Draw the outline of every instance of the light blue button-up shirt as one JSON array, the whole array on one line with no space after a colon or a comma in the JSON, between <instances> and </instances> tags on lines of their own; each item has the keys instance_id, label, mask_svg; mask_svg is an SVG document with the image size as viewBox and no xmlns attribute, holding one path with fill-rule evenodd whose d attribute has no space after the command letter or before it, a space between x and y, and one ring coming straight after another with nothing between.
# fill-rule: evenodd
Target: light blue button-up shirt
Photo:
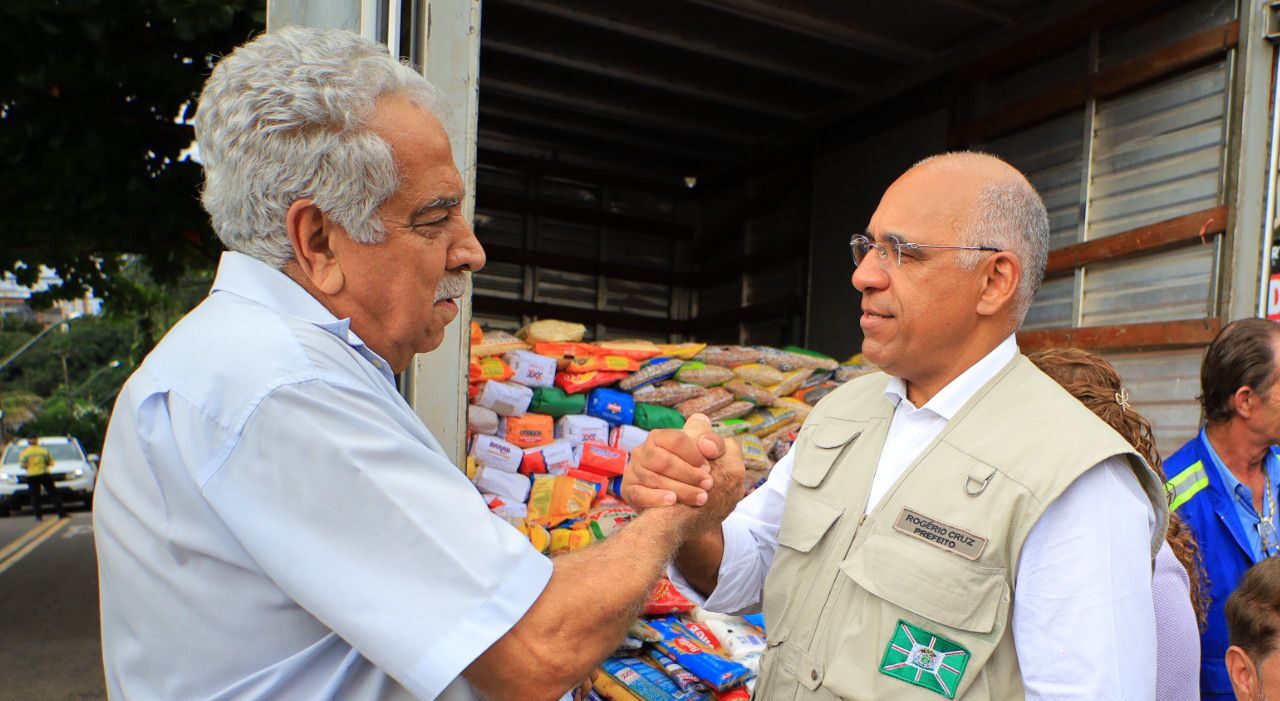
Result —
<instances>
[{"instance_id":1,"label":"light blue button-up shirt","mask_svg":"<svg viewBox=\"0 0 1280 701\"><path fill-rule=\"evenodd\" d=\"M1259 532L1260 514L1253 506L1252 490L1241 482L1224 463L1202 429L1200 438L1207 449L1228 493L1232 495L1232 504L1249 544L1254 563L1278 554L1280 533L1276 529L1277 516L1274 512L1276 502L1280 499L1280 461L1269 449L1262 464L1269 478L1272 491L1270 503L1268 503L1267 495L1263 495L1263 511L1272 516L1272 532L1268 535L1272 552L1264 552Z\"/></svg>"},{"instance_id":2,"label":"light blue button-up shirt","mask_svg":"<svg viewBox=\"0 0 1280 701\"><path fill-rule=\"evenodd\" d=\"M443 699L465 701L480 697L459 674L518 621L545 587L553 567L516 530L489 513L482 499L395 389L388 365L315 299L280 272L248 256L226 253L209 298L175 326L132 376L117 401L105 444L94 515L100 574L104 658L110 698L143 701L154 699ZM438 401L457 401L443 391Z\"/></svg>"}]
</instances>

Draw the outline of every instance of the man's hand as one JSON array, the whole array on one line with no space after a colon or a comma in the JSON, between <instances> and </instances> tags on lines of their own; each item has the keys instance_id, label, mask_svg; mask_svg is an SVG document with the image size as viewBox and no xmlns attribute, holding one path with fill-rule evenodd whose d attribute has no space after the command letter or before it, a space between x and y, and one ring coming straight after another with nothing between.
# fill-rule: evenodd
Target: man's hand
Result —
<instances>
[{"instance_id":1,"label":"man's hand","mask_svg":"<svg viewBox=\"0 0 1280 701\"><path fill-rule=\"evenodd\" d=\"M731 512L742 494L744 468L737 444L712 433L710 422L704 415L694 414L682 430L660 429L652 431L647 440L633 451L623 477L622 494L630 505L639 510L678 503L690 506L710 506L708 513L699 515L701 521L713 521L717 523Z\"/></svg>"}]
</instances>

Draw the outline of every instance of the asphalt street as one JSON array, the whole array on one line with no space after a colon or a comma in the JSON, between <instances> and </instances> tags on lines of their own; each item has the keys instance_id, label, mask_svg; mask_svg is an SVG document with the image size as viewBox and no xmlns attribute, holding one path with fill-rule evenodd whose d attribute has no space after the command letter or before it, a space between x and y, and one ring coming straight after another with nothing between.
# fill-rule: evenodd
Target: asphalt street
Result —
<instances>
[{"instance_id":1,"label":"asphalt street","mask_svg":"<svg viewBox=\"0 0 1280 701\"><path fill-rule=\"evenodd\" d=\"M29 510L0 520L0 701L81 701L105 699L98 617L97 578L90 513L73 507L70 519L60 520L48 515L38 524Z\"/></svg>"}]
</instances>

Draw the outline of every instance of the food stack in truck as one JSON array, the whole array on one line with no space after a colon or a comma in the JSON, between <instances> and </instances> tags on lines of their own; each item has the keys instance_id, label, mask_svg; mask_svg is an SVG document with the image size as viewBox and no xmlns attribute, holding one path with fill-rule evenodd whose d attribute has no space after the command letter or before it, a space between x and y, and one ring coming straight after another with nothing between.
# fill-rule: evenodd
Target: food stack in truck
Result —
<instances>
[{"instance_id":1,"label":"food stack in truck","mask_svg":"<svg viewBox=\"0 0 1280 701\"><path fill-rule=\"evenodd\" d=\"M795 347L708 346L702 343L657 344L641 340L584 341L584 325L548 320L532 323L513 335L472 325L468 427L468 473L493 512L507 520L549 556L587 547L625 525L636 514L620 498L621 477L631 450L642 444L651 429L678 428L695 412L708 415L716 432L738 443L746 466L746 493L765 481L773 464L789 450L812 406L836 386L870 370L854 361L842 365L830 357ZM645 613L667 616L636 627L622 654L604 663L593 683L605 699L682 699L738 698L733 690L754 676L751 656L760 652L740 640L764 637L746 621L699 612L666 581L661 579ZM721 642L704 621L689 620L690 613L715 623L733 643ZM748 664L734 666L734 652Z\"/></svg>"}]
</instances>

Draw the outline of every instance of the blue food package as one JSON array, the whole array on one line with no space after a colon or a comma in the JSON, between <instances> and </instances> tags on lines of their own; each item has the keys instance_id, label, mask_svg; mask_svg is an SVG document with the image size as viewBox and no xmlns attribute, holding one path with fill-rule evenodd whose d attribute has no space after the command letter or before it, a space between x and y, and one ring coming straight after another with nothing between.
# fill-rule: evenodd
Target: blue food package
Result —
<instances>
[{"instance_id":1,"label":"blue food package","mask_svg":"<svg viewBox=\"0 0 1280 701\"><path fill-rule=\"evenodd\" d=\"M763 613L758 613L756 614L748 614L743 617L748 621L763 631L766 631Z\"/></svg>"},{"instance_id":2,"label":"blue food package","mask_svg":"<svg viewBox=\"0 0 1280 701\"><path fill-rule=\"evenodd\" d=\"M589 415L605 420L612 425L627 424L633 423L635 406L635 399L629 393L607 388L594 388L588 396L586 410Z\"/></svg>"},{"instance_id":3,"label":"blue food package","mask_svg":"<svg viewBox=\"0 0 1280 701\"><path fill-rule=\"evenodd\" d=\"M705 692L710 689L707 685L690 672L678 664L675 660L655 649L646 648L644 654L648 657L670 677L682 691L690 691Z\"/></svg>"},{"instance_id":4,"label":"blue food package","mask_svg":"<svg viewBox=\"0 0 1280 701\"><path fill-rule=\"evenodd\" d=\"M720 656L705 648L682 624L678 618L670 617L650 620L650 624L662 635L663 640L656 645L662 652L672 658L680 665L719 692L747 681L754 674L749 668Z\"/></svg>"},{"instance_id":5,"label":"blue food package","mask_svg":"<svg viewBox=\"0 0 1280 701\"><path fill-rule=\"evenodd\" d=\"M612 657L601 662L601 668L637 696L645 701L706 701L706 696L698 692L683 691L663 672L636 658L622 658Z\"/></svg>"}]
</instances>

